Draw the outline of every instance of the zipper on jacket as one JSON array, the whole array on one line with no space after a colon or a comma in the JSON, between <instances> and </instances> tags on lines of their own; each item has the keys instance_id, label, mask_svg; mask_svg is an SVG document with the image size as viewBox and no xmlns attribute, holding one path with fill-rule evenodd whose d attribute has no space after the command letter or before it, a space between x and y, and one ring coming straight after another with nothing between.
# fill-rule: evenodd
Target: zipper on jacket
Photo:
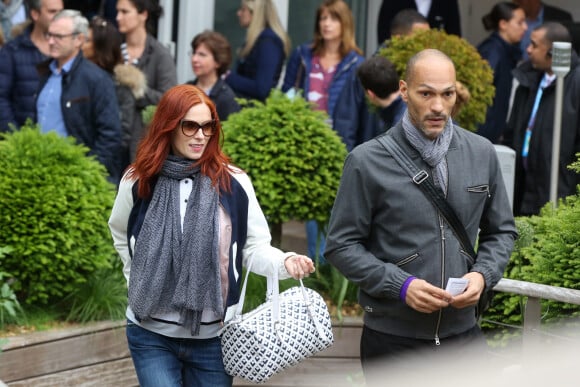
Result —
<instances>
[{"instance_id":1,"label":"zipper on jacket","mask_svg":"<svg viewBox=\"0 0 580 387\"><path fill-rule=\"evenodd\" d=\"M345 64L340 71L341 72L336 72L334 76L333 75L333 80L337 78L338 76L346 71L352 66L356 63L357 59L356 55L355 57L351 59L351 61Z\"/></svg>"},{"instance_id":2,"label":"zipper on jacket","mask_svg":"<svg viewBox=\"0 0 580 387\"><path fill-rule=\"evenodd\" d=\"M397 266L400 267L412 261L418 257L419 255L418 253L414 253L408 257L404 258L396 263Z\"/></svg>"},{"instance_id":3,"label":"zipper on jacket","mask_svg":"<svg viewBox=\"0 0 580 387\"><path fill-rule=\"evenodd\" d=\"M440 229L441 241L441 265L442 263L441 272L441 286L444 287L445 272L444 267L445 269L445 224L440 214L438 214L439 225ZM434 341L435 339L435 345L438 346L440 345L439 334L438 336L442 315L442 310L438 310L438 315L436 327Z\"/></svg>"},{"instance_id":4,"label":"zipper on jacket","mask_svg":"<svg viewBox=\"0 0 580 387\"><path fill-rule=\"evenodd\" d=\"M467 191L469 192L476 193L486 193L489 199L491 196L488 185L478 185L480 186L467 187Z\"/></svg>"}]
</instances>

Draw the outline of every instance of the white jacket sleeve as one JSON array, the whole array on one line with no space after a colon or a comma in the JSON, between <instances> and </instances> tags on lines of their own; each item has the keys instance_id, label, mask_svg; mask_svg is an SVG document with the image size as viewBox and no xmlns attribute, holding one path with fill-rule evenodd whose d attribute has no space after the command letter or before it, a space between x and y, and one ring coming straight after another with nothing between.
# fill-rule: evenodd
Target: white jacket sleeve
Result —
<instances>
[{"instance_id":1,"label":"white jacket sleeve","mask_svg":"<svg viewBox=\"0 0 580 387\"><path fill-rule=\"evenodd\" d=\"M296 254L292 252L285 253L279 249L271 246L271 236L267 221L261 209L255 194L254 189L248 175L242 172L234 172L232 175L243 187L248 197L248 213L247 236L246 242L243 251L243 265L247 266L249 259L252 258L252 272L265 276L274 274L277 269L280 280L291 277L283 265L286 258Z\"/></svg>"},{"instance_id":2,"label":"white jacket sleeve","mask_svg":"<svg viewBox=\"0 0 580 387\"><path fill-rule=\"evenodd\" d=\"M123 272L128 284L130 274L131 260L129 252L129 242L127 238L128 219L134 204L133 199L132 188L135 181L123 177L120 184L110 217L108 222L115 248L120 256L123 263Z\"/></svg>"}]
</instances>

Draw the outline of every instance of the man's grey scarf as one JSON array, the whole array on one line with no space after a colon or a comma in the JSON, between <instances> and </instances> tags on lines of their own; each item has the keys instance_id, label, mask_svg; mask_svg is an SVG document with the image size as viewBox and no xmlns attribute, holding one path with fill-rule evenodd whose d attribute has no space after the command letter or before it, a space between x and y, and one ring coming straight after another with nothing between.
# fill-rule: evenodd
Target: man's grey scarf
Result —
<instances>
[{"instance_id":1,"label":"man's grey scarf","mask_svg":"<svg viewBox=\"0 0 580 387\"><path fill-rule=\"evenodd\" d=\"M220 315L224 312L221 287L218 246L219 240L218 191L213 185L210 178L201 174L199 168L192 168L192 161L169 155L159 176L136 243L131 264L131 272L129 284L129 305L138 319L146 319L166 314L178 314L179 318L171 322L191 328L191 334L195 336L199 334L202 311L207 308ZM180 180L188 177L192 178L192 190L187 202L182 231L180 209Z\"/></svg>"},{"instance_id":2,"label":"man's grey scarf","mask_svg":"<svg viewBox=\"0 0 580 387\"><path fill-rule=\"evenodd\" d=\"M402 124L405 135L411 144L420 154L422 158L434 171L433 175L435 184L439 185L445 194L447 190L448 174L446 156L453 134L453 124L451 118L448 119L443 131L435 140L431 140L424 136L421 130L415 127L411 121L408 110L406 110L403 117Z\"/></svg>"}]
</instances>

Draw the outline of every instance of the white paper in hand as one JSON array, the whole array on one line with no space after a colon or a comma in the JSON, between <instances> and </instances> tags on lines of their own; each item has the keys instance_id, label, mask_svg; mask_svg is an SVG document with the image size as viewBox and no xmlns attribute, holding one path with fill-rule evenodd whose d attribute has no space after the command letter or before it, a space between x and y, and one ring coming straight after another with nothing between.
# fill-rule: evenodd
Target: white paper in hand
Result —
<instances>
[{"instance_id":1,"label":"white paper in hand","mask_svg":"<svg viewBox=\"0 0 580 387\"><path fill-rule=\"evenodd\" d=\"M447 285L445 290L451 294L453 296L459 295L460 294L464 292L469 282L469 280L465 278L449 278Z\"/></svg>"}]
</instances>

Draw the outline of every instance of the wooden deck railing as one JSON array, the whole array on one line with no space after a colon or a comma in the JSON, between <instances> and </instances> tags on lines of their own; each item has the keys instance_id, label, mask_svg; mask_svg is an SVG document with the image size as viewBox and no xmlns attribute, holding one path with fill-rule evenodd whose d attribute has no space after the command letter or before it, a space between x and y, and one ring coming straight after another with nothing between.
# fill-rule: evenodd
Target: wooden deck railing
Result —
<instances>
[{"instance_id":1,"label":"wooden deck railing","mask_svg":"<svg viewBox=\"0 0 580 387\"><path fill-rule=\"evenodd\" d=\"M580 305L580 290L566 288L546 285L529 282L502 278L494 288L494 291L521 295L527 297L524 309L523 324L523 344L524 346L533 339L537 338L537 334L541 323L541 300L543 299L578 305Z\"/></svg>"}]
</instances>

